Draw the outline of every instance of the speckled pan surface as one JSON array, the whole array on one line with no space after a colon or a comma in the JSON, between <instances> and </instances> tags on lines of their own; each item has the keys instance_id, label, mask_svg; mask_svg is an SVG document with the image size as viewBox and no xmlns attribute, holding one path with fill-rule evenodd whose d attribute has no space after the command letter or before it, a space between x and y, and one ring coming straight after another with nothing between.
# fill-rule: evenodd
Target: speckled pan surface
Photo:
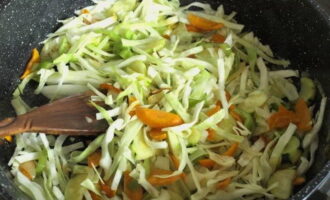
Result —
<instances>
[{"instance_id":1,"label":"speckled pan surface","mask_svg":"<svg viewBox=\"0 0 330 200\"><path fill-rule=\"evenodd\" d=\"M224 4L226 11L238 11L237 20L246 25L246 30L253 30L265 44L269 44L277 55L291 60L291 67L309 72L312 77L320 81L326 94L330 97L330 0L325 0L208 0L213 6ZM73 11L93 3L89 0L0 0L0 119L14 114L10 104L11 93L19 82L18 78L24 67L33 47L40 46L39 42L43 40L47 34L54 31L60 25L56 21L73 15ZM320 136L320 144L315 163L307 175L309 182L303 187L298 189L293 199L304 199L320 182L330 170L330 115L328 106L324 123ZM13 151L13 145L0 145L0 199L9 200L23 200L27 199L12 183L7 162ZM40 104L40 98L30 99L31 103ZM190 0L182 0L183 5L192 1Z\"/></svg>"}]
</instances>

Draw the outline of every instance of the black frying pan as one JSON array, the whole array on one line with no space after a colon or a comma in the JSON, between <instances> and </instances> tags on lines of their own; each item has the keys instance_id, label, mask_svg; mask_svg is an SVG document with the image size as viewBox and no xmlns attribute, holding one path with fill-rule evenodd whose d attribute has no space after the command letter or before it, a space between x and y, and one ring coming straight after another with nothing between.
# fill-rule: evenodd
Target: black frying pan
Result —
<instances>
[{"instance_id":1,"label":"black frying pan","mask_svg":"<svg viewBox=\"0 0 330 200\"><path fill-rule=\"evenodd\" d=\"M291 67L310 73L311 77L320 81L327 96L330 97L330 0L208 0L214 7L222 3L227 12L238 11L237 21L246 25L246 30L252 30L265 44L269 44L277 55L291 60ZM19 77L29 57L32 48L38 46L41 41L46 38L47 34L53 32L59 25L56 20L66 18L73 15L73 11L93 3L89 0L0 0L0 119L6 116L14 115L10 102L12 92L19 82ZM303 199L307 198L320 200L323 198L319 192L315 192L330 170L330 118L329 103L324 123L320 135L320 143L315 162L307 174L308 181L303 188L298 188L293 199ZM7 163L14 149L14 145L2 144L0 148L0 199L16 200L27 199L13 184ZM30 104L43 104L42 97L29 99ZM192 0L182 0L182 4L187 4ZM322 190L330 190L326 185Z\"/></svg>"}]
</instances>

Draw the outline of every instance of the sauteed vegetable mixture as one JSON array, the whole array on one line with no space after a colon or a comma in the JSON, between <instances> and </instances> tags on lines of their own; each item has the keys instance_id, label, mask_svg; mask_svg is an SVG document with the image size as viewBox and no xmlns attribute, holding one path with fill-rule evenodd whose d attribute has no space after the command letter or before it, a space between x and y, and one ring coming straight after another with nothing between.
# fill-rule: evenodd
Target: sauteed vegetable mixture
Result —
<instances>
[{"instance_id":1,"label":"sauteed vegetable mixture","mask_svg":"<svg viewBox=\"0 0 330 200\"><path fill-rule=\"evenodd\" d=\"M21 83L13 94L12 104L18 115L33 109L25 103L21 96L27 83L31 81L39 82L34 94L42 94L52 100L88 91L93 91L90 102L99 112L95 118L108 121L109 126L106 132L87 143L80 142L73 138L62 135L57 137L40 133L18 135L15 139L17 146L9 165L18 187L34 200L53 200L57 199L76 200L120 199L141 200L157 199L161 200L206 199L288 199L294 186L305 183L304 174L312 164L318 143L318 135L324 114L326 99L314 81L295 70L288 69L289 61L275 58L269 46L263 45L252 32L243 32L243 26L234 19L236 13L225 14L223 6L213 10L210 5L196 2L181 8L179 0L95 0L95 5L76 11L76 16L60 21L63 25L46 39L40 52L35 48L23 74Z\"/></svg>"}]
</instances>

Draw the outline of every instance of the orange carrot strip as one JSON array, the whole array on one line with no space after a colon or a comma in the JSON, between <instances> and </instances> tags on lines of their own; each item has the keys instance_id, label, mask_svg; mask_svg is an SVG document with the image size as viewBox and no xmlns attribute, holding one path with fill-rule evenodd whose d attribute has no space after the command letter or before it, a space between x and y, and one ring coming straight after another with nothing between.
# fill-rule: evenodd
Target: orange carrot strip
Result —
<instances>
[{"instance_id":1,"label":"orange carrot strip","mask_svg":"<svg viewBox=\"0 0 330 200\"><path fill-rule=\"evenodd\" d=\"M180 162L176 156L172 154L169 155L172 162L176 170L177 168L178 170L180 163Z\"/></svg>"},{"instance_id":2,"label":"orange carrot strip","mask_svg":"<svg viewBox=\"0 0 330 200\"><path fill-rule=\"evenodd\" d=\"M134 97L132 96L131 95L128 99L128 103L129 105L138 100Z\"/></svg>"},{"instance_id":3,"label":"orange carrot strip","mask_svg":"<svg viewBox=\"0 0 330 200\"><path fill-rule=\"evenodd\" d=\"M161 129L154 128L150 129L150 131L148 133L151 138L153 138L155 136L156 137L163 134L164 133Z\"/></svg>"},{"instance_id":4,"label":"orange carrot strip","mask_svg":"<svg viewBox=\"0 0 330 200\"><path fill-rule=\"evenodd\" d=\"M221 102L219 101L217 101L216 104L217 105L208 111L207 112L206 114L209 116L211 116L217 112L222 108Z\"/></svg>"},{"instance_id":5,"label":"orange carrot strip","mask_svg":"<svg viewBox=\"0 0 330 200\"><path fill-rule=\"evenodd\" d=\"M260 135L259 138L260 138L266 143L264 144L268 144L271 140L267 137L263 135Z\"/></svg>"},{"instance_id":6,"label":"orange carrot strip","mask_svg":"<svg viewBox=\"0 0 330 200\"><path fill-rule=\"evenodd\" d=\"M118 94L118 93L122 92L122 90L113 86L113 85L106 83L102 83L104 84L100 84L100 88L106 90L113 92Z\"/></svg>"},{"instance_id":7,"label":"orange carrot strip","mask_svg":"<svg viewBox=\"0 0 330 200\"><path fill-rule=\"evenodd\" d=\"M268 124L270 129L283 128L287 127L290 123L295 123L295 124L299 123L299 119L295 113L286 109L285 107L281 105L279 108L278 112L275 113L271 115L268 119Z\"/></svg>"},{"instance_id":8,"label":"orange carrot strip","mask_svg":"<svg viewBox=\"0 0 330 200\"><path fill-rule=\"evenodd\" d=\"M28 162L21 163L19 166L19 171L24 175L30 180L32 180L35 176L35 162L33 161L26 161Z\"/></svg>"},{"instance_id":9,"label":"orange carrot strip","mask_svg":"<svg viewBox=\"0 0 330 200\"><path fill-rule=\"evenodd\" d=\"M149 178L147 179L149 183L153 185L154 186L164 186L169 185L175 182L184 177L184 173L181 173L181 174L166 178L160 178L156 176L159 175L168 175L173 173L172 171L159 169L153 169Z\"/></svg>"},{"instance_id":10,"label":"orange carrot strip","mask_svg":"<svg viewBox=\"0 0 330 200\"><path fill-rule=\"evenodd\" d=\"M207 112L206 114L209 116L211 116L216 113L221 109L221 106L217 105L216 106L212 108L208 111Z\"/></svg>"},{"instance_id":11,"label":"orange carrot strip","mask_svg":"<svg viewBox=\"0 0 330 200\"><path fill-rule=\"evenodd\" d=\"M171 88L159 88L161 89L157 89L152 91L151 92L152 95L157 94L165 90L171 90Z\"/></svg>"},{"instance_id":12,"label":"orange carrot strip","mask_svg":"<svg viewBox=\"0 0 330 200\"><path fill-rule=\"evenodd\" d=\"M230 93L226 91L225 93L227 101L229 101L231 98L231 94Z\"/></svg>"},{"instance_id":13,"label":"orange carrot strip","mask_svg":"<svg viewBox=\"0 0 330 200\"><path fill-rule=\"evenodd\" d=\"M129 113L130 116L134 116L136 113L136 111L135 110L131 110Z\"/></svg>"},{"instance_id":14,"label":"orange carrot strip","mask_svg":"<svg viewBox=\"0 0 330 200\"><path fill-rule=\"evenodd\" d=\"M129 105L138 100L134 97L132 96L131 95L128 99L128 101ZM135 109L134 109L130 111L129 114L130 116L134 116L136 113ZM139 105L138 103L135 107L135 108L139 106Z\"/></svg>"},{"instance_id":15,"label":"orange carrot strip","mask_svg":"<svg viewBox=\"0 0 330 200\"><path fill-rule=\"evenodd\" d=\"M207 139L209 141L214 141L214 140L216 136L216 134L215 130L211 129L207 129L208 134Z\"/></svg>"},{"instance_id":16,"label":"orange carrot strip","mask_svg":"<svg viewBox=\"0 0 330 200\"><path fill-rule=\"evenodd\" d=\"M184 123L184 122L181 118L181 117L175 114L159 110L144 108L139 107L139 108L136 109L136 114L139 119L145 124L153 128L162 128L174 126L179 125Z\"/></svg>"},{"instance_id":17,"label":"orange carrot strip","mask_svg":"<svg viewBox=\"0 0 330 200\"><path fill-rule=\"evenodd\" d=\"M236 112L235 111L235 105L231 105L229 108L229 113L235 120L240 122L243 123L243 120L241 116Z\"/></svg>"},{"instance_id":18,"label":"orange carrot strip","mask_svg":"<svg viewBox=\"0 0 330 200\"><path fill-rule=\"evenodd\" d=\"M234 111L230 111L230 114L236 121L243 122L243 120L240 115L236 112Z\"/></svg>"},{"instance_id":19,"label":"orange carrot strip","mask_svg":"<svg viewBox=\"0 0 330 200\"><path fill-rule=\"evenodd\" d=\"M224 153L222 154L228 156L233 156L237 150L239 145L239 143L237 142L233 143L232 143L229 149Z\"/></svg>"},{"instance_id":20,"label":"orange carrot strip","mask_svg":"<svg viewBox=\"0 0 330 200\"><path fill-rule=\"evenodd\" d=\"M226 38L223 36L219 34L214 34L213 36L212 34L211 41L214 42L219 43L223 43L224 42Z\"/></svg>"},{"instance_id":21,"label":"orange carrot strip","mask_svg":"<svg viewBox=\"0 0 330 200\"><path fill-rule=\"evenodd\" d=\"M186 23L186 28L188 32L196 32L200 33L201 32L205 32L199 29L194 26L187 24Z\"/></svg>"},{"instance_id":22,"label":"orange carrot strip","mask_svg":"<svg viewBox=\"0 0 330 200\"><path fill-rule=\"evenodd\" d=\"M282 113L286 113L290 111L288 110L282 105L281 104L278 108L278 112Z\"/></svg>"},{"instance_id":23,"label":"orange carrot strip","mask_svg":"<svg viewBox=\"0 0 330 200\"><path fill-rule=\"evenodd\" d=\"M217 112L222 108L222 105L220 101L219 100L216 102L216 106L205 113L209 116L211 116ZM208 135L207 140L210 141L214 141L214 140L216 136L216 132L212 129L208 129L207 132L208 130ZM231 97L230 93L228 92L226 92L226 99L229 101ZM239 118L239 115L238 116Z\"/></svg>"},{"instance_id":24,"label":"orange carrot strip","mask_svg":"<svg viewBox=\"0 0 330 200\"><path fill-rule=\"evenodd\" d=\"M32 176L26 169L19 167L20 172L24 175L30 180L34 179L33 178Z\"/></svg>"},{"instance_id":25,"label":"orange carrot strip","mask_svg":"<svg viewBox=\"0 0 330 200\"><path fill-rule=\"evenodd\" d=\"M298 99L295 105L295 111L296 115L299 119L300 120L298 124L297 125L298 130L303 131L309 131L312 129L311 120L312 119L310 110L309 109L306 102L302 99Z\"/></svg>"},{"instance_id":26,"label":"orange carrot strip","mask_svg":"<svg viewBox=\"0 0 330 200\"><path fill-rule=\"evenodd\" d=\"M13 141L13 137L11 136L5 136L4 139L9 142L12 142Z\"/></svg>"},{"instance_id":27,"label":"orange carrot strip","mask_svg":"<svg viewBox=\"0 0 330 200\"><path fill-rule=\"evenodd\" d=\"M162 36L166 39L170 39L170 35L166 34L165 34Z\"/></svg>"},{"instance_id":28,"label":"orange carrot strip","mask_svg":"<svg viewBox=\"0 0 330 200\"><path fill-rule=\"evenodd\" d=\"M89 191L89 192L91 196L92 200L102 200L102 197L98 195L91 191Z\"/></svg>"},{"instance_id":29,"label":"orange carrot strip","mask_svg":"<svg viewBox=\"0 0 330 200\"><path fill-rule=\"evenodd\" d=\"M225 24L219 23L212 21L206 19L195 15L190 13L191 14L188 14L187 18L190 24L191 25L203 31L211 31L220 29L225 26L223 25Z\"/></svg>"},{"instance_id":30,"label":"orange carrot strip","mask_svg":"<svg viewBox=\"0 0 330 200\"><path fill-rule=\"evenodd\" d=\"M189 58L196 58L196 55L195 54L191 54L191 55L186 56Z\"/></svg>"},{"instance_id":31,"label":"orange carrot strip","mask_svg":"<svg viewBox=\"0 0 330 200\"><path fill-rule=\"evenodd\" d=\"M95 167L99 166L100 161L101 157L102 156L100 151L97 151L93 153L89 156L88 157L88 166L91 167L92 167L92 163Z\"/></svg>"},{"instance_id":32,"label":"orange carrot strip","mask_svg":"<svg viewBox=\"0 0 330 200\"><path fill-rule=\"evenodd\" d=\"M84 9L80 12L83 14L89 14L90 13L89 10L85 9Z\"/></svg>"},{"instance_id":33,"label":"orange carrot strip","mask_svg":"<svg viewBox=\"0 0 330 200\"><path fill-rule=\"evenodd\" d=\"M111 187L109 185L101 183L100 186L101 186L101 190L107 197L111 198L115 196L116 192L117 191L111 190Z\"/></svg>"},{"instance_id":34,"label":"orange carrot strip","mask_svg":"<svg viewBox=\"0 0 330 200\"><path fill-rule=\"evenodd\" d=\"M130 200L142 200L143 198L143 191L142 187L138 184L136 180L135 180L129 175L130 173L129 171L125 171L124 174L124 192Z\"/></svg>"},{"instance_id":35,"label":"orange carrot strip","mask_svg":"<svg viewBox=\"0 0 330 200\"><path fill-rule=\"evenodd\" d=\"M231 178L229 178L225 179L225 180L218 183L217 182L216 188L219 189L223 190L224 189L231 183Z\"/></svg>"},{"instance_id":36,"label":"orange carrot strip","mask_svg":"<svg viewBox=\"0 0 330 200\"><path fill-rule=\"evenodd\" d=\"M293 185L299 185L303 184L306 180L304 177L296 177L293 181Z\"/></svg>"},{"instance_id":37,"label":"orange carrot strip","mask_svg":"<svg viewBox=\"0 0 330 200\"><path fill-rule=\"evenodd\" d=\"M216 164L216 162L210 159L200 159L202 160L198 160L199 164L204 167L209 168L213 168Z\"/></svg>"},{"instance_id":38,"label":"orange carrot strip","mask_svg":"<svg viewBox=\"0 0 330 200\"><path fill-rule=\"evenodd\" d=\"M167 138L167 133L163 131L160 130L162 129L151 129L148 133L149 137L154 140L161 141Z\"/></svg>"},{"instance_id":39,"label":"orange carrot strip","mask_svg":"<svg viewBox=\"0 0 330 200\"><path fill-rule=\"evenodd\" d=\"M228 101L232 98L231 97L230 93L226 91L225 94L227 102ZM218 100L216 103L216 105L220 106L220 108L222 108L222 104L221 101Z\"/></svg>"},{"instance_id":40,"label":"orange carrot strip","mask_svg":"<svg viewBox=\"0 0 330 200\"><path fill-rule=\"evenodd\" d=\"M20 78L23 79L27 77L28 75L32 73L32 69L34 65L35 64L40 62L40 56L39 52L35 47L32 51L32 55L26 66L24 73L22 74Z\"/></svg>"}]
</instances>

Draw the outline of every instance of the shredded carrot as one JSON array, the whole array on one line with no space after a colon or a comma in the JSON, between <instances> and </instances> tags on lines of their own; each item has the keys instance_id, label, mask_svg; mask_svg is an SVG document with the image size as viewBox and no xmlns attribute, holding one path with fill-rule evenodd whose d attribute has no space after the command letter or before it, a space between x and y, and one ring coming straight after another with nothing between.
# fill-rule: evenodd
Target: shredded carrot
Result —
<instances>
[{"instance_id":1,"label":"shredded carrot","mask_svg":"<svg viewBox=\"0 0 330 200\"><path fill-rule=\"evenodd\" d=\"M229 101L231 99L231 95L227 90L225 93L227 101Z\"/></svg>"},{"instance_id":2,"label":"shredded carrot","mask_svg":"<svg viewBox=\"0 0 330 200\"><path fill-rule=\"evenodd\" d=\"M194 26L187 24L186 23L186 28L188 32L199 32L197 33L201 32L205 32L199 29Z\"/></svg>"},{"instance_id":3,"label":"shredded carrot","mask_svg":"<svg viewBox=\"0 0 330 200\"><path fill-rule=\"evenodd\" d=\"M223 43L224 42L226 38L223 36L219 34L215 34L213 35L212 36L211 41L217 43Z\"/></svg>"},{"instance_id":4,"label":"shredded carrot","mask_svg":"<svg viewBox=\"0 0 330 200\"><path fill-rule=\"evenodd\" d=\"M299 185L303 184L306 180L304 177L296 177L293 181L293 185Z\"/></svg>"},{"instance_id":5,"label":"shredded carrot","mask_svg":"<svg viewBox=\"0 0 330 200\"><path fill-rule=\"evenodd\" d=\"M299 119L300 120L298 124L297 122L297 126L298 130L303 131L310 131L312 128L312 123L311 125L312 119L311 113L308 107L306 102L302 99L298 99L295 105L295 111L296 115Z\"/></svg>"},{"instance_id":6,"label":"shredded carrot","mask_svg":"<svg viewBox=\"0 0 330 200\"><path fill-rule=\"evenodd\" d=\"M134 97L132 96L131 95L128 99L128 101L129 105L138 100Z\"/></svg>"},{"instance_id":7,"label":"shredded carrot","mask_svg":"<svg viewBox=\"0 0 330 200\"><path fill-rule=\"evenodd\" d=\"M20 78L23 79L27 77L28 75L32 73L34 64L41 62L40 61L40 56L39 52L35 47L32 51L32 54L30 59L27 64L24 72Z\"/></svg>"},{"instance_id":8,"label":"shredded carrot","mask_svg":"<svg viewBox=\"0 0 330 200\"><path fill-rule=\"evenodd\" d=\"M91 191L89 191L89 192L91 196L92 200L102 200L102 197L98 195Z\"/></svg>"},{"instance_id":9,"label":"shredded carrot","mask_svg":"<svg viewBox=\"0 0 330 200\"><path fill-rule=\"evenodd\" d=\"M233 110L234 111L230 111L230 114L236 121L243 122L243 120L239 114Z\"/></svg>"},{"instance_id":10,"label":"shredded carrot","mask_svg":"<svg viewBox=\"0 0 330 200\"><path fill-rule=\"evenodd\" d=\"M85 9L84 9L80 12L83 14L89 14L90 13L89 10Z\"/></svg>"},{"instance_id":11,"label":"shredded carrot","mask_svg":"<svg viewBox=\"0 0 330 200\"><path fill-rule=\"evenodd\" d=\"M270 118L268 118L268 124L270 129L283 128L287 127L290 123L295 123L296 125L299 121L299 119L295 113L286 109L284 106L280 105L279 108L278 112L275 113L270 116Z\"/></svg>"},{"instance_id":12,"label":"shredded carrot","mask_svg":"<svg viewBox=\"0 0 330 200\"><path fill-rule=\"evenodd\" d=\"M162 129L151 129L148 133L149 137L154 140L161 141L166 139L167 137L167 133L163 131L160 130Z\"/></svg>"},{"instance_id":13,"label":"shredded carrot","mask_svg":"<svg viewBox=\"0 0 330 200\"><path fill-rule=\"evenodd\" d=\"M260 135L259 138L260 138L266 143L264 144L268 144L271 140L267 137L263 135Z\"/></svg>"},{"instance_id":14,"label":"shredded carrot","mask_svg":"<svg viewBox=\"0 0 330 200\"><path fill-rule=\"evenodd\" d=\"M243 120L241 116L236 112L235 111L235 105L231 105L229 108L229 113L235 120L240 122L243 123Z\"/></svg>"},{"instance_id":15,"label":"shredded carrot","mask_svg":"<svg viewBox=\"0 0 330 200\"><path fill-rule=\"evenodd\" d=\"M222 107L221 101L218 100L216 103L216 106L211 109L205 113L209 116L211 116L220 110ZM207 129L208 135L207 140L210 141L214 141L216 136L216 132L212 129ZM231 97L230 93L226 91L226 97L227 101L229 101ZM233 118L237 117L241 120L240 116L236 113L233 113L237 115ZM234 105L233 105L228 109L232 109Z\"/></svg>"},{"instance_id":16,"label":"shredded carrot","mask_svg":"<svg viewBox=\"0 0 330 200\"><path fill-rule=\"evenodd\" d=\"M149 179L148 177L148 182L154 186L164 186L169 185L177 181L185 176L184 173L183 173L173 176L166 178L159 178L158 175L169 175L173 173L172 171L160 169L153 169L151 172Z\"/></svg>"},{"instance_id":17,"label":"shredded carrot","mask_svg":"<svg viewBox=\"0 0 330 200\"><path fill-rule=\"evenodd\" d=\"M225 24L215 22L201 17L195 15L190 13L190 14L187 15L187 18L190 24L191 25L200 30L205 31L211 31L220 29L225 26L223 25Z\"/></svg>"},{"instance_id":18,"label":"shredded carrot","mask_svg":"<svg viewBox=\"0 0 330 200\"><path fill-rule=\"evenodd\" d=\"M159 110L144 108L139 107L139 108L136 109L136 114L139 119L145 124L153 128L162 128L174 126L179 125L184 123L184 122L181 118L181 117L175 114Z\"/></svg>"},{"instance_id":19,"label":"shredded carrot","mask_svg":"<svg viewBox=\"0 0 330 200\"><path fill-rule=\"evenodd\" d=\"M9 142L12 142L13 141L13 137L11 136L5 136L4 139Z\"/></svg>"},{"instance_id":20,"label":"shredded carrot","mask_svg":"<svg viewBox=\"0 0 330 200\"><path fill-rule=\"evenodd\" d=\"M35 171L35 162L33 161L26 161L28 162L21 163L19 166L19 171L30 180L34 180L33 179L35 175L34 173Z\"/></svg>"},{"instance_id":21,"label":"shredded carrot","mask_svg":"<svg viewBox=\"0 0 330 200\"><path fill-rule=\"evenodd\" d=\"M108 184L105 184L101 183L100 186L101 186L101 190L107 197L111 198L115 196L116 192L117 191L111 190L111 188L112 187L108 186L112 184L106 185Z\"/></svg>"},{"instance_id":22,"label":"shredded carrot","mask_svg":"<svg viewBox=\"0 0 330 200\"><path fill-rule=\"evenodd\" d=\"M216 164L216 162L210 159L200 159L202 160L198 160L199 164L204 167L209 168L209 169L214 167Z\"/></svg>"},{"instance_id":23,"label":"shredded carrot","mask_svg":"<svg viewBox=\"0 0 330 200\"><path fill-rule=\"evenodd\" d=\"M237 150L239 145L239 143L237 142L233 143L232 143L230 147L227 151L222 154L228 156L233 156Z\"/></svg>"},{"instance_id":24,"label":"shredded carrot","mask_svg":"<svg viewBox=\"0 0 330 200\"><path fill-rule=\"evenodd\" d=\"M297 125L298 130L303 131L303 132L308 131L312 129L311 119L312 119L311 113L308 107L306 102L302 99L298 99L295 105L295 112L287 110L283 105L279 106L279 111L270 116L268 120L268 124L270 129L283 128L287 127L290 123L293 123Z\"/></svg>"},{"instance_id":25,"label":"shredded carrot","mask_svg":"<svg viewBox=\"0 0 330 200\"><path fill-rule=\"evenodd\" d=\"M216 106L209 110L209 112L208 110L206 114L209 116L211 116L216 113L221 109L221 105L220 101L217 101L217 102Z\"/></svg>"},{"instance_id":26,"label":"shredded carrot","mask_svg":"<svg viewBox=\"0 0 330 200\"><path fill-rule=\"evenodd\" d=\"M173 164L175 169L177 170L179 168L180 162L179 160L175 155L171 154L169 155L171 160Z\"/></svg>"},{"instance_id":27,"label":"shredded carrot","mask_svg":"<svg viewBox=\"0 0 330 200\"><path fill-rule=\"evenodd\" d=\"M26 169L19 167L20 172L24 175L30 180L34 179L33 178L32 176Z\"/></svg>"},{"instance_id":28,"label":"shredded carrot","mask_svg":"<svg viewBox=\"0 0 330 200\"><path fill-rule=\"evenodd\" d=\"M211 116L216 113L221 109L221 106L216 105L216 106L209 110L209 112L208 110L206 114L209 116Z\"/></svg>"},{"instance_id":29,"label":"shredded carrot","mask_svg":"<svg viewBox=\"0 0 330 200\"><path fill-rule=\"evenodd\" d=\"M129 171L125 171L124 174L124 193L127 195L128 199L133 200L142 200L143 198L143 191L142 187L138 184L138 182L129 175L130 173Z\"/></svg>"},{"instance_id":30,"label":"shredded carrot","mask_svg":"<svg viewBox=\"0 0 330 200\"><path fill-rule=\"evenodd\" d=\"M128 99L129 106L130 105L134 102L138 100L134 97L132 96L131 95ZM135 109L134 109L130 111L129 114L130 116L134 116L136 113ZM135 107L135 108L139 106L139 105L138 103Z\"/></svg>"},{"instance_id":31,"label":"shredded carrot","mask_svg":"<svg viewBox=\"0 0 330 200\"><path fill-rule=\"evenodd\" d=\"M216 188L219 189L223 190L224 189L231 183L231 178L228 178L224 180L218 183L217 182Z\"/></svg>"},{"instance_id":32,"label":"shredded carrot","mask_svg":"<svg viewBox=\"0 0 330 200\"><path fill-rule=\"evenodd\" d=\"M113 86L113 85L106 83L102 83L104 84L100 84L100 88L105 90L113 92L118 94L118 93L122 92L122 90Z\"/></svg>"},{"instance_id":33,"label":"shredded carrot","mask_svg":"<svg viewBox=\"0 0 330 200\"><path fill-rule=\"evenodd\" d=\"M152 95L157 94L165 90L171 90L171 88L159 88L161 89L157 89L152 91L151 92Z\"/></svg>"},{"instance_id":34,"label":"shredded carrot","mask_svg":"<svg viewBox=\"0 0 330 200\"><path fill-rule=\"evenodd\" d=\"M227 102L228 101L231 99L231 94L230 93L226 91L225 94ZM222 108L222 104L220 100L217 100L216 103L216 105L220 106L220 108Z\"/></svg>"},{"instance_id":35,"label":"shredded carrot","mask_svg":"<svg viewBox=\"0 0 330 200\"><path fill-rule=\"evenodd\" d=\"M211 129L207 129L208 134L207 139L209 141L214 141L216 136L216 134L215 130Z\"/></svg>"},{"instance_id":36,"label":"shredded carrot","mask_svg":"<svg viewBox=\"0 0 330 200\"><path fill-rule=\"evenodd\" d=\"M136 113L135 108L133 111L132 109L129 113L130 116L134 116Z\"/></svg>"},{"instance_id":37,"label":"shredded carrot","mask_svg":"<svg viewBox=\"0 0 330 200\"><path fill-rule=\"evenodd\" d=\"M166 34L165 34L162 36L166 39L170 39L170 35Z\"/></svg>"},{"instance_id":38,"label":"shredded carrot","mask_svg":"<svg viewBox=\"0 0 330 200\"><path fill-rule=\"evenodd\" d=\"M101 157L102 156L100 151L97 151L93 153L89 156L88 157L88 166L91 167L92 167L92 163L95 167L99 166L100 161Z\"/></svg>"}]
</instances>

